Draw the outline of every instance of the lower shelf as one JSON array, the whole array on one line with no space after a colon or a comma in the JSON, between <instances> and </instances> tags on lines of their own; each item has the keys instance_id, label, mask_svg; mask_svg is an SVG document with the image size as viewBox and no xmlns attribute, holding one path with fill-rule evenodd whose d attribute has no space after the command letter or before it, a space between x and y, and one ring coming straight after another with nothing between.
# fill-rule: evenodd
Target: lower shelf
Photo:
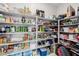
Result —
<instances>
[{"instance_id":1,"label":"lower shelf","mask_svg":"<svg viewBox=\"0 0 79 59\"><path fill-rule=\"evenodd\" d=\"M49 53L51 54L47 55L48 56L58 56L54 53ZM37 55L35 56L39 56L41 55Z\"/></svg>"},{"instance_id":2,"label":"lower shelf","mask_svg":"<svg viewBox=\"0 0 79 59\"><path fill-rule=\"evenodd\" d=\"M79 55L79 53L78 53L73 50L71 50L72 52L78 55Z\"/></svg>"},{"instance_id":3,"label":"lower shelf","mask_svg":"<svg viewBox=\"0 0 79 59\"><path fill-rule=\"evenodd\" d=\"M67 41L78 42L77 40L73 39L67 39ZM63 40L63 39L62 38L62 40Z\"/></svg>"},{"instance_id":4,"label":"lower shelf","mask_svg":"<svg viewBox=\"0 0 79 59\"><path fill-rule=\"evenodd\" d=\"M67 39L74 42L79 42L77 40L71 39Z\"/></svg>"},{"instance_id":5,"label":"lower shelf","mask_svg":"<svg viewBox=\"0 0 79 59\"><path fill-rule=\"evenodd\" d=\"M3 56L7 56L12 55L18 53L19 53L30 50L31 49L20 49L22 50L14 51L12 53L8 53L1 55Z\"/></svg>"},{"instance_id":6,"label":"lower shelf","mask_svg":"<svg viewBox=\"0 0 79 59\"><path fill-rule=\"evenodd\" d=\"M47 56L58 56L54 53L52 53Z\"/></svg>"}]
</instances>

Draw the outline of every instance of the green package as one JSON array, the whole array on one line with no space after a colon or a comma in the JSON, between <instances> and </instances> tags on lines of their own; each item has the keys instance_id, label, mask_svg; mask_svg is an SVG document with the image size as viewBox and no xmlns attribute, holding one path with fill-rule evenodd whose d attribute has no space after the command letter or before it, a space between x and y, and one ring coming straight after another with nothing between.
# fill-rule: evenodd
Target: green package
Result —
<instances>
[{"instance_id":1,"label":"green package","mask_svg":"<svg viewBox=\"0 0 79 59\"><path fill-rule=\"evenodd\" d=\"M26 27L24 27L24 32L26 32Z\"/></svg>"},{"instance_id":2,"label":"green package","mask_svg":"<svg viewBox=\"0 0 79 59\"><path fill-rule=\"evenodd\" d=\"M23 25L23 32L25 32L25 27Z\"/></svg>"},{"instance_id":3,"label":"green package","mask_svg":"<svg viewBox=\"0 0 79 59\"><path fill-rule=\"evenodd\" d=\"M16 31L17 33L19 28L17 27L16 27Z\"/></svg>"},{"instance_id":4,"label":"green package","mask_svg":"<svg viewBox=\"0 0 79 59\"><path fill-rule=\"evenodd\" d=\"M17 32L20 32L20 27L17 27Z\"/></svg>"},{"instance_id":5,"label":"green package","mask_svg":"<svg viewBox=\"0 0 79 59\"><path fill-rule=\"evenodd\" d=\"M20 25L20 31L18 32L22 32L22 27Z\"/></svg>"},{"instance_id":6,"label":"green package","mask_svg":"<svg viewBox=\"0 0 79 59\"><path fill-rule=\"evenodd\" d=\"M25 45L25 43L22 43L21 46L22 49L24 49Z\"/></svg>"},{"instance_id":7,"label":"green package","mask_svg":"<svg viewBox=\"0 0 79 59\"><path fill-rule=\"evenodd\" d=\"M26 26L25 28L25 32L28 32L28 28Z\"/></svg>"}]
</instances>

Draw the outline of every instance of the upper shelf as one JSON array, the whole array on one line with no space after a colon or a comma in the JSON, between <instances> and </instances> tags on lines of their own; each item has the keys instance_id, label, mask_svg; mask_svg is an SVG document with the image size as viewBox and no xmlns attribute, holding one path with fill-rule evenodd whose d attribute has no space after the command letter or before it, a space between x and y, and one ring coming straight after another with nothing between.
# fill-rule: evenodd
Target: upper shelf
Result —
<instances>
[{"instance_id":1,"label":"upper shelf","mask_svg":"<svg viewBox=\"0 0 79 59\"><path fill-rule=\"evenodd\" d=\"M11 16L19 17L23 17L35 19L36 17L37 16L29 15L23 15L15 13L11 12L13 13L2 11L0 11L0 14Z\"/></svg>"},{"instance_id":2,"label":"upper shelf","mask_svg":"<svg viewBox=\"0 0 79 59\"><path fill-rule=\"evenodd\" d=\"M64 25L60 25L61 27L65 27L74 26L78 26L79 24L79 23L75 23L77 24L72 24Z\"/></svg>"},{"instance_id":3,"label":"upper shelf","mask_svg":"<svg viewBox=\"0 0 79 59\"><path fill-rule=\"evenodd\" d=\"M70 19L79 18L79 16L69 16L71 17L67 17L63 19L60 19L60 21L62 21L66 19Z\"/></svg>"},{"instance_id":4,"label":"upper shelf","mask_svg":"<svg viewBox=\"0 0 79 59\"><path fill-rule=\"evenodd\" d=\"M16 26L21 25L22 25L25 26L23 25L30 26L35 26L37 24L33 24L21 23L1 23L0 21L0 25L18 25Z\"/></svg>"},{"instance_id":5,"label":"upper shelf","mask_svg":"<svg viewBox=\"0 0 79 59\"><path fill-rule=\"evenodd\" d=\"M60 31L61 34L79 34L79 33L73 32L75 33L68 32Z\"/></svg>"},{"instance_id":6,"label":"upper shelf","mask_svg":"<svg viewBox=\"0 0 79 59\"><path fill-rule=\"evenodd\" d=\"M58 20L49 19L49 18L38 17L38 19L43 20L45 20L57 22Z\"/></svg>"},{"instance_id":7,"label":"upper shelf","mask_svg":"<svg viewBox=\"0 0 79 59\"><path fill-rule=\"evenodd\" d=\"M23 17L27 18L36 19L36 16L34 15L24 15L15 13L11 12L13 13L2 11L0 11L0 14L11 16L19 17ZM48 18L38 17L38 19L43 20L56 21L57 23L57 20L50 19Z\"/></svg>"}]
</instances>

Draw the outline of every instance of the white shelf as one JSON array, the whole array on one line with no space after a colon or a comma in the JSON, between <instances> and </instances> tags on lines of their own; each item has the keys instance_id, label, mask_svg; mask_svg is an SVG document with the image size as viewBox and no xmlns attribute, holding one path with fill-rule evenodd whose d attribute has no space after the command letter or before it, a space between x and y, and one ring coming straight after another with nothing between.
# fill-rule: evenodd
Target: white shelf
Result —
<instances>
[{"instance_id":1,"label":"white shelf","mask_svg":"<svg viewBox=\"0 0 79 59\"><path fill-rule=\"evenodd\" d=\"M42 48L47 46L51 46L49 45L43 45L41 46L36 47L38 48Z\"/></svg>"},{"instance_id":2,"label":"white shelf","mask_svg":"<svg viewBox=\"0 0 79 59\"><path fill-rule=\"evenodd\" d=\"M75 40L73 39L67 39L67 41L78 42L75 38ZM63 40L63 39L62 38L62 40Z\"/></svg>"},{"instance_id":3,"label":"white shelf","mask_svg":"<svg viewBox=\"0 0 79 59\"><path fill-rule=\"evenodd\" d=\"M50 39L54 39L52 38L38 38L37 41L47 40Z\"/></svg>"},{"instance_id":4,"label":"white shelf","mask_svg":"<svg viewBox=\"0 0 79 59\"><path fill-rule=\"evenodd\" d=\"M48 34L53 33L58 33L56 32L52 32L54 31L50 32L44 32L38 31L38 33L50 33Z\"/></svg>"},{"instance_id":5,"label":"white shelf","mask_svg":"<svg viewBox=\"0 0 79 59\"><path fill-rule=\"evenodd\" d=\"M15 51L2 55L4 56L7 56L12 55L18 53L19 53L30 50L31 49L23 49Z\"/></svg>"},{"instance_id":6,"label":"white shelf","mask_svg":"<svg viewBox=\"0 0 79 59\"><path fill-rule=\"evenodd\" d=\"M79 16L69 16L71 17L67 17L63 19L60 19L60 21L62 21L66 19L71 19L78 18Z\"/></svg>"},{"instance_id":7,"label":"white shelf","mask_svg":"<svg viewBox=\"0 0 79 59\"><path fill-rule=\"evenodd\" d=\"M75 39L76 40L73 39L67 39L67 40L75 42L79 42Z\"/></svg>"},{"instance_id":8,"label":"white shelf","mask_svg":"<svg viewBox=\"0 0 79 59\"><path fill-rule=\"evenodd\" d=\"M8 45L17 44L24 43L36 41L34 38L33 40L29 40L20 42L18 42L6 43L0 44L0 46Z\"/></svg>"},{"instance_id":9,"label":"white shelf","mask_svg":"<svg viewBox=\"0 0 79 59\"><path fill-rule=\"evenodd\" d=\"M47 33L49 32L38 31L38 33Z\"/></svg>"},{"instance_id":10,"label":"white shelf","mask_svg":"<svg viewBox=\"0 0 79 59\"><path fill-rule=\"evenodd\" d=\"M33 15L24 15L16 13L11 12L13 13L10 12L0 11L1 14L12 16L18 17L22 17L34 19L37 17Z\"/></svg>"},{"instance_id":11,"label":"white shelf","mask_svg":"<svg viewBox=\"0 0 79 59\"><path fill-rule=\"evenodd\" d=\"M55 44L47 44L45 45L39 46L36 48L42 48L48 46L53 45Z\"/></svg>"},{"instance_id":12,"label":"white shelf","mask_svg":"<svg viewBox=\"0 0 79 59\"><path fill-rule=\"evenodd\" d=\"M51 33L49 32L44 32L38 31L38 33Z\"/></svg>"},{"instance_id":13,"label":"white shelf","mask_svg":"<svg viewBox=\"0 0 79 59\"><path fill-rule=\"evenodd\" d=\"M11 32L9 33L0 33L0 35L3 34L25 34L30 32ZM36 32L32 32L30 33L34 33Z\"/></svg>"},{"instance_id":14,"label":"white shelf","mask_svg":"<svg viewBox=\"0 0 79 59\"><path fill-rule=\"evenodd\" d=\"M31 26L37 26L35 24L31 24L23 23L0 23L2 25L11 25L9 26L14 25L18 25L16 26L20 25Z\"/></svg>"},{"instance_id":15,"label":"white shelf","mask_svg":"<svg viewBox=\"0 0 79 59\"><path fill-rule=\"evenodd\" d=\"M38 19L43 20L52 21L57 22L57 20L50 19L48 18L38 17Z\"/></svg>"},{"instance_id":16,"label":"white shelf","mask_svg":"<svg viewBox=\"0 0 79 59\"><path fill-rule=\"evenodd\" d=\"M60 31L60 33L69 34L79 34L79 33L73 32L75 33L68 32Z\"/></svg>"},{"instance_id":17,"label":"white shelf","mask_svg":"<svg viewBox=\"0 0 79 59\"><path fill-rule=\"evenodd\" d=\"M24 52L29 50L33 50L34 49L27 48L26 49L22 49L20 50L14 51L10 53L5 54L4 56L7 56L12 55L18 53ZM36 49L36 48L35 47L35 49Z\"/></svg>"},{"instance_id":18,"label":"white shelf","mask_svg":"<svg viewBox=\"0 0 79 59\"><path fill-rule=\"evenodd\" d=\"M78 26L79 24L79 23L75 24L71 24L65 25L60 25L61 27L65 27L74 26Z\"/></svg>"},{"instance_id":19,"label":"white shelf","mask_svg":"<svg viewBox=\"0 0 79 59\"><path fill-rule=\"evenodd\" d=\"M79 55L79 53L78 53L73 50L69 50L78 55Z\"/></svg>"},{"instance_id":20,"label":"white shelf","mask_svg":"<svg viewBox=\"0 0 79 59\"><path fill-rule=\"evenodd\" d=\"M45 25L43 26L52 27L58 27L58 25ZM42 24L38 24L38 26L44 25Z\"/></svg>"},{"instance_id":21,"label":"white shelf","mask_svg":"<svg viewBox=\"0 0 79 59\"><path fill-rule=\"evenodd\" d=\"M27 41L22 41L24 42L20 42L8 43L0 44L0 46L9 45L21 43L29 42Z\"/></svg>"},{"instance_id":22,"label":"white shelf","mask_svg":"<svg viewBox=\"0 0 79 59\"><path fill-rule=\"evenodd\" d=\"M54 53L52 53L47 56L58 56Z\"/></svg>"}]
</instances>

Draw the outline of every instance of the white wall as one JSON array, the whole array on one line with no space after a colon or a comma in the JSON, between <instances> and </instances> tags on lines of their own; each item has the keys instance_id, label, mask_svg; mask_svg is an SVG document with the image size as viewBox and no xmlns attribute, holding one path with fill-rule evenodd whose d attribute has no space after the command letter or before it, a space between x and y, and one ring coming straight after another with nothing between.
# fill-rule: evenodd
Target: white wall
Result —
<instances>
[{"instance_id":1,"label":"white wall","mask_svg":"<svg viewBox=\"0 0 79 59\"><path fill-rule=\"evenodd\" d=\"M36 9L44 10L45 11L45 15L48 16L53 16L51 15L55 14L56 10L55 12L55 7L53 6L52 8L52 5L48 4L43 4L39 3L41 4L31 4L32 12L33 10L34 14Z\"/></svg>"},{"instance_id":2,"label":"white wall","mask_svg":"<svg viewBox=\"0 0 79 59\"><path fill-rule=\"evenodd\" d=\"M64 3L60 5L59 6L57 9L56 15L63 14L67 12L67 8L70 4L71 5L75 10L77 16L77 7L79 7L79 4L77 3L71 3L67 4L69 3Z\"/></svg>"},{"instance_id":3,"label":"white wall","mask_svg":"<svg viewBox=\"0 0 79 59\"><path fill-rule=\"evenodd\" d=\"M29 6L33 14L35 13L36 9L44 10L45 12L45 16L51 16L55 14L56 15L63 14L67 12L67 8L69 5L73 5L71 6L75 9L76 13L77 16L77 7L79 7L79 4L77 3L10 3L10 5L18 8L23 8L25 6L29 7L27 6Z\"/></svg>"},{"instance_id":4,"label":"white wall","mask_svg":"<svg viewBox=\"0 0 79 59\"><path fill-rule=\"evenodd\" d=\"M44 10L45 12L45 16L48 17L46 16L51 16L57 13L56 12L56 11L54 3L53 5L46 3L48 4L42 3L30 3L24 4L26 3L22 3L16 4L18 3L13 4L13 3L9 5L14 6L18 8L23 8L23 6L27 6L28 7L29 6L33 14L35 13L36 9Z\"/></svg>"}]
</instances>

